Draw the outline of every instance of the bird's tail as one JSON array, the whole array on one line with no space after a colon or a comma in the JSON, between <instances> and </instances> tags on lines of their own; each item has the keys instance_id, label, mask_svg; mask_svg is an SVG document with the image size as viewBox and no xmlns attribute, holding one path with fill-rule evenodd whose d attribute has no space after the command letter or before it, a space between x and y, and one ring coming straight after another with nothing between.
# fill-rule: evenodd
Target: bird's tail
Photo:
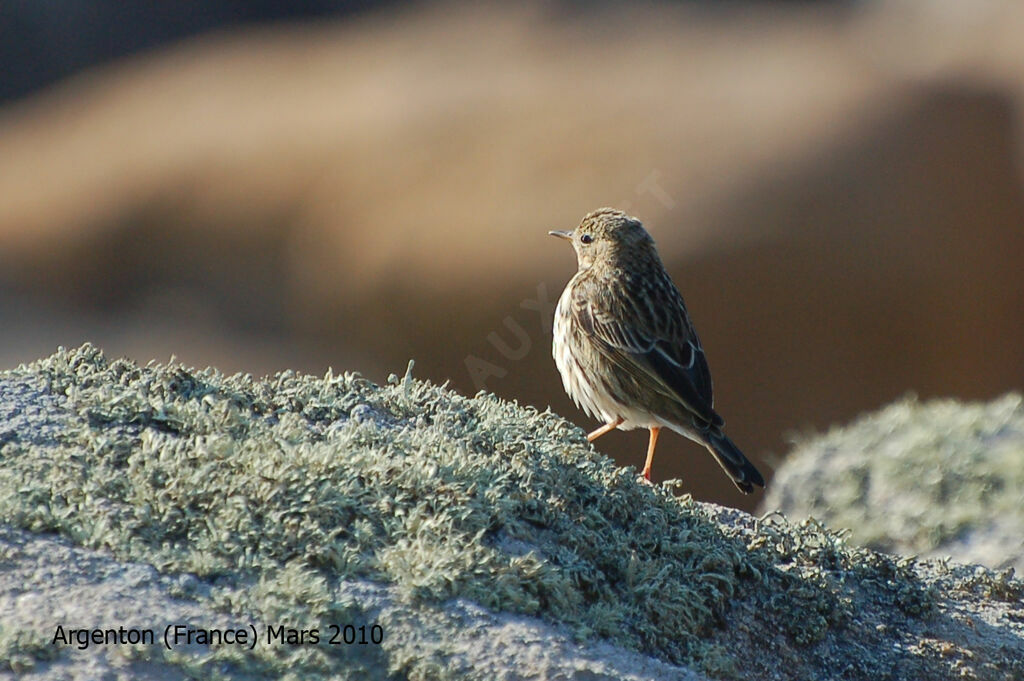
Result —
<instances>
[{"instance_id":1,"label":"bird's tail","mask_svg":"<svg viewBox=\"0 0 1024 681\"><path fill-rule=\"evenodd\" d=\"M764 488L765 484L761 474L730 439L718 428L706 433L705 444L716 460L741 491L747 494L753 493L754 485Z\"/></svg>"}]
</instances>

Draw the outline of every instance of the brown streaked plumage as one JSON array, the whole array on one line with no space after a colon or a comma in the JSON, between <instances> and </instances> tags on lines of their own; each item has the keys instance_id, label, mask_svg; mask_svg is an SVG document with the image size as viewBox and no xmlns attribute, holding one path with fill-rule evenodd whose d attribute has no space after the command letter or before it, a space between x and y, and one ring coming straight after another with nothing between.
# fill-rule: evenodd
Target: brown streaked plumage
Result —
<instances>
[{"instance_id":1,"label":"brown streaked plumage","mask_svg":"<svg viewBox=\"0 0 1024 681\"><path fill-rule=\"evenodd\" d=\"M566 286L555 311L553 355L567 393L586 413L607 423L587 436L591 441L614 429L649 428L650 440L643 475L648 481L660 428L667 427L705 446L741 491L751 493L755 485L764 487L764 478L722 431L723 419L714 411L712 383L705 355L688 315L681 295L665 270L652 240L638 219L611 208L602 208L585 216L579 226L569 232L553 231L549 234L570 240L577 254L579 270Z\"/></svg>"}]
</instances>

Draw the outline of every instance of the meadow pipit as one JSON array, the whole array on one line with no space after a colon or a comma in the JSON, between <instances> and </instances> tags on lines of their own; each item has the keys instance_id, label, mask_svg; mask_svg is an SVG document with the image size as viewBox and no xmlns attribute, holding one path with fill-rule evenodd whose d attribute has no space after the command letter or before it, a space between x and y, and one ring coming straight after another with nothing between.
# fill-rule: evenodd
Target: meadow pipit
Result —
<instances>
[{"instance_id":1,"label":"meadow pipit","mask_svg":"<svg viewBox=\"0 0 1024 681\"><path fill-rule=\"evenodd\" d=\"M623 430L648 427L650 436L643 476L649 481L654 451L661 427L666 427L705 446L741 491L751 494L754 485L764 486L763 477L722 430L723 420L713 409L712 381L704 352L687 313L682 296L664 268L653 241L639 220L614 209L604 208L588 214L574 231L553 231L549 234L571 241L576 252L579 268L562 293L555 312L553 332L553 355L567 393L589 415L603 420L607 424L587 435L590 442L616 428Z\"/></svg>"}]
</instances>

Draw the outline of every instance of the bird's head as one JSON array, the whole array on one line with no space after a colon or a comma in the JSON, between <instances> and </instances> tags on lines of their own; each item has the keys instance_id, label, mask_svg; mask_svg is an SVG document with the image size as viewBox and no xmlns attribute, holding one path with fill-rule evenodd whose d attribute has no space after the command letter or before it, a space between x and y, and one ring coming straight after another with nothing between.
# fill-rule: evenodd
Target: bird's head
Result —
<instances>
[{"instance_id":1,"label":"bird's head","mask_svg":"<svg viewBox=\"0 0 1024 681\"><path fill-rule=\"evenodd\" d=\"M550 235L565 239L571 242L576 252L580 270L590 268L596 263L605 263L620 257L645 256L654 253L654 242L639 220L621 211L610 208L603 208L587 214L573 231L549 231Z\"/></svg>"}]
</instances>

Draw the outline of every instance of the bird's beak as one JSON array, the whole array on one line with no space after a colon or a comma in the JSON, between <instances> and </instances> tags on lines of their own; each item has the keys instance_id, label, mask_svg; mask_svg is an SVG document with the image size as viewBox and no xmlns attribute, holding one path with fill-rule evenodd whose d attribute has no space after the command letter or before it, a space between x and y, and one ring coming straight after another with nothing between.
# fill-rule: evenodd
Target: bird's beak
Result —
<instances>
[{"instance_id":1,"label":"bird's beak","mask_svg":"<svg viewBox=\"0 0 1024 681\"><path fill-rule=\"evenodd\" d=\"M572 240L572 231L565 231L553 230L548 232L550 236L553 236L567 240Z\"/></svg>"}]
</instances>

